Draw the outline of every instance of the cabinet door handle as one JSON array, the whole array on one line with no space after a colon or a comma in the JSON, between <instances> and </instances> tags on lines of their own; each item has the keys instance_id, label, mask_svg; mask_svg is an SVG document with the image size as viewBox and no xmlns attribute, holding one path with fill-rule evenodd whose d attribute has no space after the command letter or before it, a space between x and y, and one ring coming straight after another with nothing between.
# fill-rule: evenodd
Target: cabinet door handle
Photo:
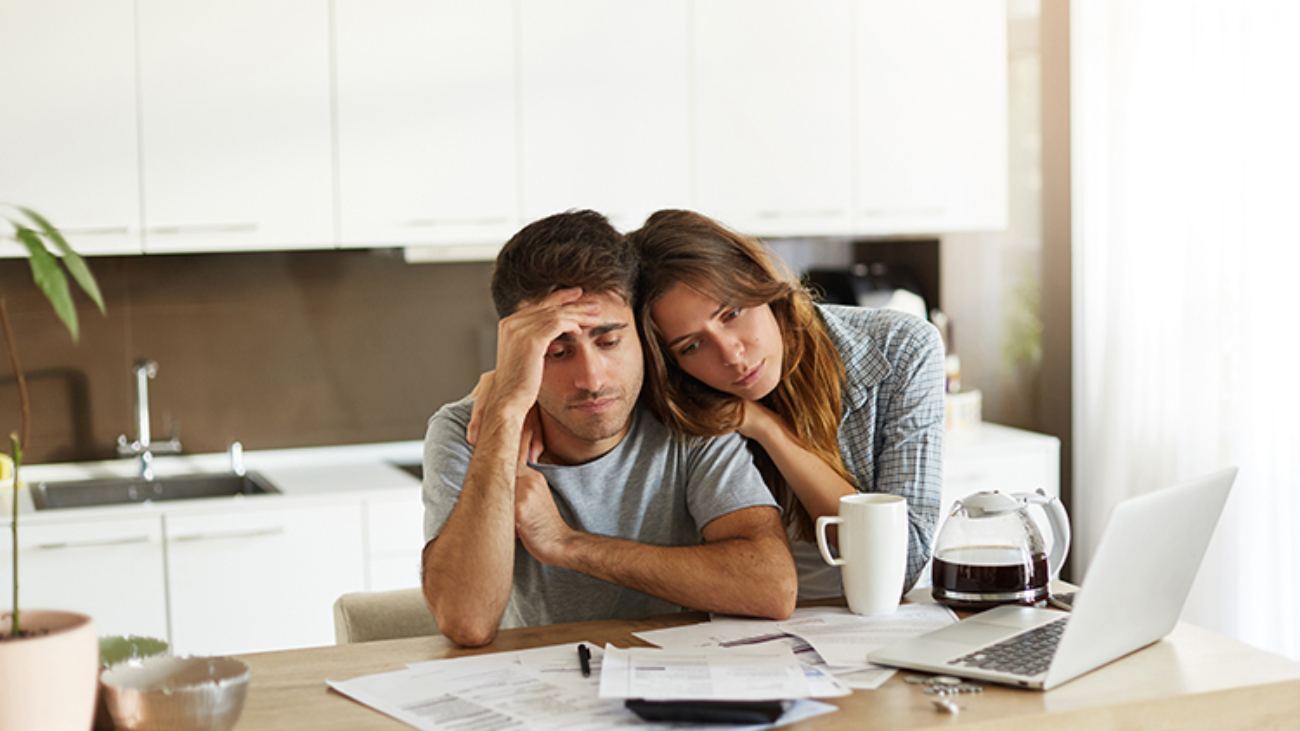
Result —
<instances>
[{"instance_id":1,"label":"cabinet door handle","mask_svg":"<svg viewBox=\"0 0 1300 731\"><path fill-rule=\"evenodd\" d=\"M156 235L166 235L204 233L232 233L255 232L259 229L257 223L232 223L230 224L203 224L147 227L145 230L147 234Z\"/></svg>"},{"instance_id":2,"label":"cabinet door handle","mask_svg":"<svg viewBox=\"0 0 1300 731\"><path fill-rule=\"evenodd\" d=\"M236 539L251 538L281 535L287 532L283 526L241 531L228 531L192 534L178 536L169 540L176 542L188 542L214 540Z\"/></svg>"},{"instance_id":3,"label":"cabinet door handle","mask_svg":"<svg viewBox=\"0 0 1300 731\"><path fill-rule=\"evenodd\" d=\"M88 541L75 541L38 544L32 548L39 550L53 550L69 548L93 548L145 543L150 542L150 537L146 535L111 539Z\"/></svg>"},{"instance_id":4,"label":"cabinet door handle","mask_svg":"<svg viewBox=\"0 0 1300 731\"><path fill-rule=\"evenodd\" d=\"M402 222L398 225L404 228L434 228L446 226L475 226L498 225L507 223L507 219L503 217L492 217L466 217L460 218L452 217L412 219Z\"/></svg>"},{"instance_id":5,"label":"cabinet door handle","mask_svg":"<svg viewBox=\"0 0 1300 731\"><path fill-rule=\"evenodd\" d=\"M891 216L914 216L920 218L940 218L947 215L949 209L939 206L930 207L896 208L869 208L861 209L861 215L868 218L877 218Z\"/></svg>"},{"instance_id":6,"label":"cabinet door handle","mask_svg":"<svg viewBox=\"0 0 1300 731\"><path fill-rule=\"evenodd\" d=\"M84 227L57 227L59 232L66 235L88 236L99 235L125 235L130 233L130 228L127 226L88 226Z\"/></svg>"},{"instance_id":7,"label":"cabinet door handle","mask_svg":"<svg viewBox=\"0 0 1300 731\"><path fill-rule=\"evenodd\" d=\"M834 218L846 215L846 211L842 209L831 209L767 209L755 211L755 217L760 219L773 220L791 218Z\"/></svg>"}]
</instances>

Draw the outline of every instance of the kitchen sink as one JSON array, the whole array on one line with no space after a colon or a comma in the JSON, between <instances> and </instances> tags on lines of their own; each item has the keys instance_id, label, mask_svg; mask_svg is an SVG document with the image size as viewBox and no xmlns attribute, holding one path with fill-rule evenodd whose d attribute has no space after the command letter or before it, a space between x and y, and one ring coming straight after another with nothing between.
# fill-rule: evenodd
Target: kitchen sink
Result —
<instances>
[{"instance_id":1,"label":"kitchen sink","mask_svg":"<svg viewBox=\"0 0 1300 731\"><path fill-rule=\"evenodd\" d=\"M259 474L252 472L241 475L231 473L211 474L194 474L157 478L149 482L138 477L97 479L62 482L41 482L34 485L31 492L36 509L41 510L165 501L281 493L278 489Z\"/></svg>"}]
</instances>

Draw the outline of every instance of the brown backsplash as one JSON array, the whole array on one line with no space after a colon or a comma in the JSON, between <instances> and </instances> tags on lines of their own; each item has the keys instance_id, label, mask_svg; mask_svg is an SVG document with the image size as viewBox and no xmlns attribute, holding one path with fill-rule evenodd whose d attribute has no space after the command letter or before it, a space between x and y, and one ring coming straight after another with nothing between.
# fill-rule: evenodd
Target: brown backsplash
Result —
<instances>
[{"instance_id":1,"label":"brown backsplash","mask_svg":"<svg viewBox=\"0 0 1300 731\"><path fill-rule=\"evenodd\" d=\"M158 361L158 377L149 383L153 439L167 439L176 420L186 453L220 452L237 440L248 450L422 439L427 419L439 405L465 395L492 357L496 318L488 294L491 263L408 264L389 250L104 257L87 259L106 297L106 317L78 292L81 338L75 346L31 281L25 260L0 259L0 296L5 296L31 394L33 430L25 461L40 463L113 459L118 435L134 436L132 364L141 357ZM7 351L0 368L0 434L19 429L19 405Z\"/></svg>"}]
</instances>

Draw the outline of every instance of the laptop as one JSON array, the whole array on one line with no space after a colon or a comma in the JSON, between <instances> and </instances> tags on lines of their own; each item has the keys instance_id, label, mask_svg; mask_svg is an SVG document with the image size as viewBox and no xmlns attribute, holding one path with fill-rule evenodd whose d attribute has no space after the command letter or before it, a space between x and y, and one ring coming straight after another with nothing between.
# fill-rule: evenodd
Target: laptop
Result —
<instances>
[{"instance_id":1,"label":"laptop","mask_svg":"<svg viewBox=\"0 0 1300 731\"><path fill-rule=\"evenodd\" d=\"M1016 606L996 607L941 629L869 653L868 659L877 664L1044 690L1048 690L1165 637L1175 626L1237 473L1235 466L1174 487L1122 501L1113 511L1084 581L1074 599L1072 612Z\"/></svg>"}]
</instances>

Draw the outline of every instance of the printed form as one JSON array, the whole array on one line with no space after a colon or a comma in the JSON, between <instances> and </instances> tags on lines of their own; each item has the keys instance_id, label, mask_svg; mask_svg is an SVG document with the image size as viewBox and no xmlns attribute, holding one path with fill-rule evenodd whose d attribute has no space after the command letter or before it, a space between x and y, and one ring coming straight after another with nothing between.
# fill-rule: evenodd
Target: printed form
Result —
<instances>
[{"instance_id":1,"label":"printed form","mask_svg":"<svg viewBox=\"0 0 1300 731\"><path fill-rule=\"evenodd\" d=\"M599 693L602 698L639 698L649 700L784 700L810 697L811 692L801 666L787 646L755 650L740 650L721 648L670 650L655 648L620 649L611 645L605 648Z\"/></svg>"}]
</instances>

